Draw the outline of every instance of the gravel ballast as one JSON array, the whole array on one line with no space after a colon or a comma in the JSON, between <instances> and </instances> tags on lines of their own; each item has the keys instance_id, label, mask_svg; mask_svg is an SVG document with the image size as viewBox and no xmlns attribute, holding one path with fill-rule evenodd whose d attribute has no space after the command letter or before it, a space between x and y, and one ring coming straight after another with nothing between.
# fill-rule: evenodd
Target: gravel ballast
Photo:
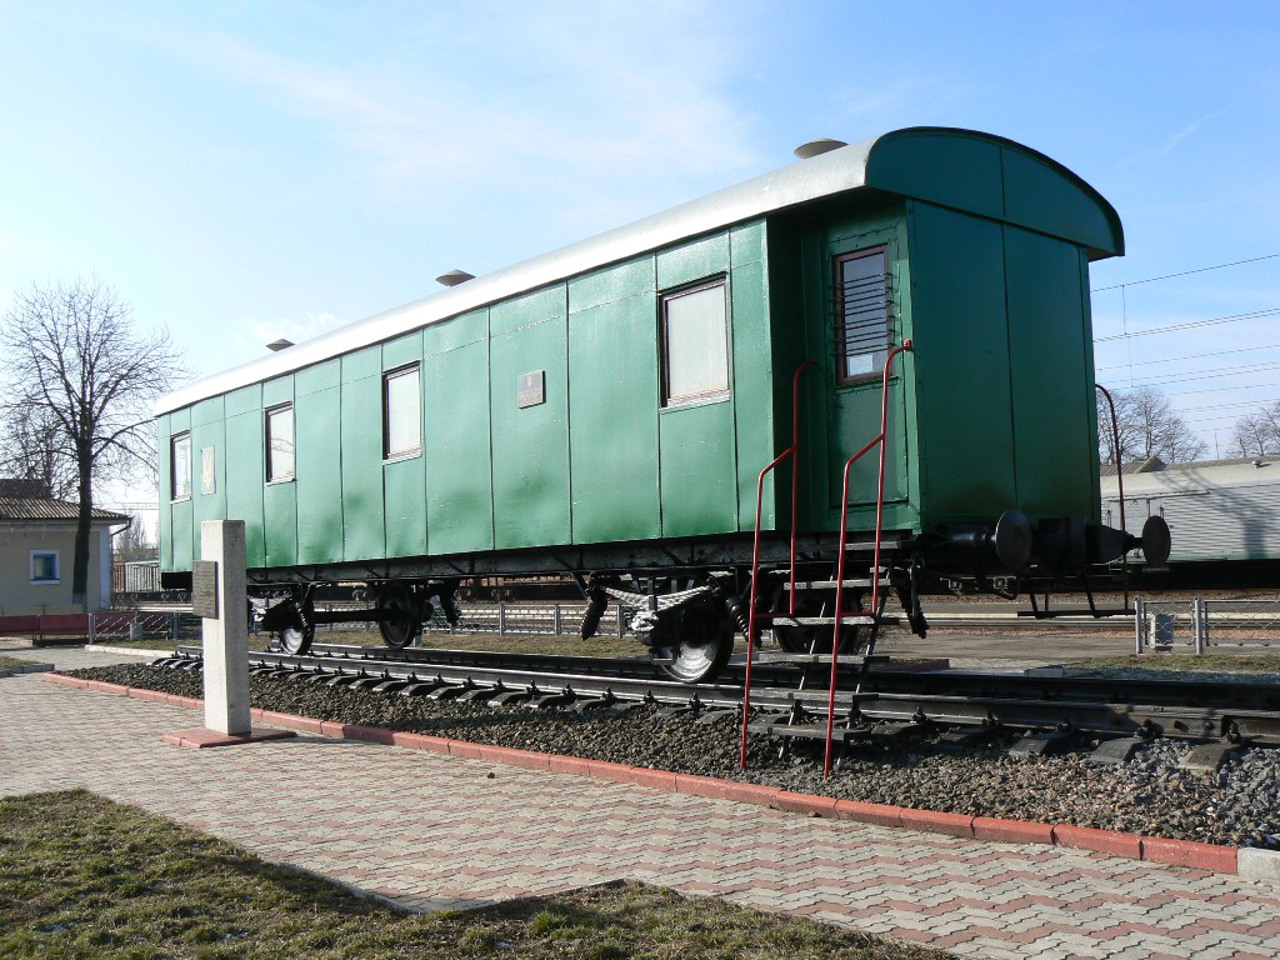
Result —
<instances>
[{"instance_id":1,"label":"gravel ballast","mask_svg":"<svg viewBox=\"0 0 1280 960\"><path fill-rule=\"evenodd\" d=\"M1216 775L1196 775L1177 768L1189 745L1173 740L1156 740L1141 747L1128 763L1106 767L1088 762L1083 753L1012 759L999 744L959 751L926 740L892 747L854 748L828 782L810 750L779 758L779 741L753 736L747 773L738 770L740 726L733 717L700 724L690 715L668 716L649 706L627 711L547 711L381 694L257 677L250 679L253 706L335 722L382 727L474 742L776 786L792 791L845 799L977 816L1067 824L1174 839L1280 850L1280 752L1249 748L1231 756ZM198 698L203 696L201 673L144 665L121 665L70 671L73 676Z\"/></svg>"}]
</instances>

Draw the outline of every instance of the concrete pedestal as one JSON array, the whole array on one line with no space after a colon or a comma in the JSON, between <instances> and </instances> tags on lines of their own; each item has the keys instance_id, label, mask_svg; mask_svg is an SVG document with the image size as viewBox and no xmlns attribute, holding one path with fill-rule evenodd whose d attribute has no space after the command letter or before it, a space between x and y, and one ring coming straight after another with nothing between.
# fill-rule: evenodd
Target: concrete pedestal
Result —
<instances>
[{"instance_id":1,"label":"concrete pedestal","mask_svg":"<svg viewBox=\"0 0 1280 960\"><path fill-rule=\"evenodd\" d=\"M203 673L205 708L205 725L209 730L230 736L244 736L251 732L248 662L245 525L243 521L204 521L201 526L201 555L203 560L217 562L217 619L203 619Z\"/></svg>"}]
</instances>

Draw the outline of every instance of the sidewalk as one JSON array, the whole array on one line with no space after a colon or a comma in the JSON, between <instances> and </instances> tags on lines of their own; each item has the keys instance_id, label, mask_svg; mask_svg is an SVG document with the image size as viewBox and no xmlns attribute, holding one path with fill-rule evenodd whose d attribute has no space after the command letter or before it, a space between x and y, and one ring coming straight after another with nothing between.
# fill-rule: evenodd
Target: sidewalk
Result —
<instances>
[{"instance_id":1,"label":"sidewalk","mask_svg":"<svg viewBox=\"0 0 1280 960\"><path fill-rule=\"evenodd\" d=\"M518 895L542 894L625 877L771 910L801 913L857 929L944 948L972 957L1271 958L1280 956L1280 889L1216 874L1058 848L982 843L938 835L795 815L764 808L378 745L308 736L251 746L197 751L167 746L161 735L202 721L193 710L52 684L35 675L0 680L0 795L83 787L239 843L264 858L285 861L420 909L475 906ZM111 662L112 658L77 650L7 651L67 667Z\"/></svg>"}]
</instances>

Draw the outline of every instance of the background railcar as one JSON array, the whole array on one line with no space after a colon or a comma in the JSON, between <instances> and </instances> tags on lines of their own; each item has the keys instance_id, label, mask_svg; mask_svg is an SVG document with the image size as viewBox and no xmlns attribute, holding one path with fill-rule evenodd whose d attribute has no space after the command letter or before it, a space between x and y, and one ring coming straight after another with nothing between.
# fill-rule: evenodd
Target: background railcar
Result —
<instances>
[{"instance_id":1,"label":"background railcar","mask_svg":"<svg viewBox=\"0 0 1280 960\"><path fill-rule=\"evenodd\" d=\"M919 630L916 597L929 576L1059 573L1110 559L1130 543L1101 527L1087 263L1124 252L1120 219L1100 194L1059 164L1009 140L969 131L912 127L828 152L609 233L478 279L198 383L169 397L157 410L162 455L161 558L167 582L188 579L202 519L245 520L251 582L293 585L274 622L294 645L306 643L312 624L307 585L336 579L371 582L388 643L411 641L432 597L450 613L457 582L468 576L572 573L597 608L611 599L649 605L635 625L671 673L688 679L714 675L746 620L743 597L777 606L778 577L790 565L791 469L767 476L761 504L761 568L775 589L749 582L758 475L798 428L796 552L809 577L831 584L845 459L880 431L883 368L888 350L910 338L914 346L888 378L883 509L887 566ZM874 532L879 482L875 456L854 464L849 528L864 542ZM813 595L810 612L832 613L830 597Z\"/></svg>"}]
</instances>

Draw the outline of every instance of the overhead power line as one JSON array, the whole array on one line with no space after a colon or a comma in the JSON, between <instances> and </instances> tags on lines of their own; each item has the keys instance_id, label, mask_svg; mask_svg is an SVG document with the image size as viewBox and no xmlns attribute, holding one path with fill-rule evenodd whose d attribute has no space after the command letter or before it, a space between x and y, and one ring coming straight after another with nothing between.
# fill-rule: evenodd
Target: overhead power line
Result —
<instances>
[{"instance_id":1,"label":"overhead power line","mask_svg":"<svg viewBox=\"0 0 1280 960\"><path fill-rule=\"evenodd\" d=\"M1102 343L1128 340L1139 337L1176 332L1261 318L1280 315L1280 308L1273 307L1245 313L1158 327L1095 338L1093 343Z\"/></svg>"},{"instance_id":2,"label":"overhead power line","mask_svg":"<svg viewBox=\"0 0 1280 960\"><path fill-rule=\"evenodd\" d=\"M1270 343L1228 350L1166 358L1146 360L1095 367L1097 372L1121 369L1127 369L1138 366L1180 362L1190 360L1199 360L1242 353L1255 353L1275 349L1280 349L1280 343Z\"/></svg>"},{"instance_id":3,"label":"overhead power line","mask_svg":"<svg viewBox=\"0 0 1280 960\"><path fill-rule=\"evenodd\" d=\"M1273 259L1280 258L1280 254L1273 254L1183 271L1175 273L1091 289L1091 293L1095 293L1118 289L1206 272Z\"/></svg>"}]
</instances>

